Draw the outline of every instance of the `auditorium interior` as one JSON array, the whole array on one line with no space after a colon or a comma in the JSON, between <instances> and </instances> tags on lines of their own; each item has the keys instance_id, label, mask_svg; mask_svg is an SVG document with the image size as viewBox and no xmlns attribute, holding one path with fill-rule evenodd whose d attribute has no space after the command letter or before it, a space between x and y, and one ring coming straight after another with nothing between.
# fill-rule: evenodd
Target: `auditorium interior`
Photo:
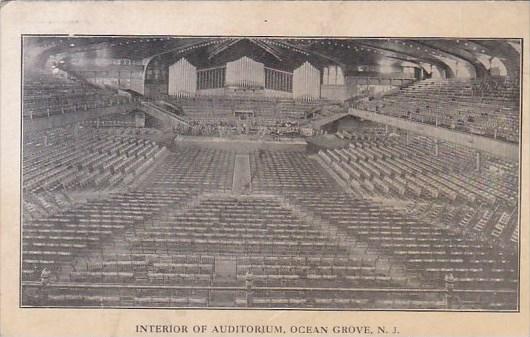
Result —
<instances>
[{"instance_id":1,"label":"auditorium interior","mask_svg":"<svg viewBox=\"0 0 530 337\"><path fill-rule=\"evenodd\" d=\"M519 307L519 177L521 40L513 39L232 37L124 36L23 36L22 117L20 305L24 307L197 308L332 310L516 311Z\"/></svg>"}]
</instances>

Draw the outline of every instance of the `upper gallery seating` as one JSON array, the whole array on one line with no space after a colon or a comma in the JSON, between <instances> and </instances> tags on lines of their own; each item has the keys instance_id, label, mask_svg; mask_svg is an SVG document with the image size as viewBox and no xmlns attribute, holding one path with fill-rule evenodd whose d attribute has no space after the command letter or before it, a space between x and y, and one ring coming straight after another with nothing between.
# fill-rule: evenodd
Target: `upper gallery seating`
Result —
<instances>
[{"instance_id":1,"label":"upper gallery seating","mask_svg":"<svg viewBox=\"0 0 530 337\"><path fill-rule=\"evenodd\" d=\"M73 112L84 111L95 108L100 108L127 103L129 101L127 97L117 95L109 90L97 88L89 84L75 80L71 80L60 78L45 74L31 76L25 76L23 91L23 114L24 118L36 118Z\"/></svg>"},{"instance_id":2,"label":"upper gallery seating","mask_svg":"<svg viewBox=\"0 0 530 337\"><path fill-rule=\"evenodd\" d=\"M399 117L412 119L417 121L455 129L514 142L518 142L519 136L519 84L509 80L492 79L486 80L437 80L420 81L413 85L403 88L397 93L385 96L380 99L360 103L356 106L361 109Z\"/></svg>"},{"instance_id":3,"label":"upper gallery seating","mask_svg":"<svg viewBox=\"0 0 530 337\"><path fill-rule=\"evenodd\" d=\"M374 140L353 140L345 148L320 151L319 155L326 164L355 195L366 197L380 197L413 201L417 215L428 215L431 220L469 233L473 233L484 239L505 245L513 248L513 234L517 227L517 165L504 161L488 159L483 160L480 171L474 170L473 152L462 147L457 147L443 143L439 145L438 156L434 155L433 143L426 137L419 137L409 140L408 146L403 138L382 141Z\"/></svg>"}]
</instances>

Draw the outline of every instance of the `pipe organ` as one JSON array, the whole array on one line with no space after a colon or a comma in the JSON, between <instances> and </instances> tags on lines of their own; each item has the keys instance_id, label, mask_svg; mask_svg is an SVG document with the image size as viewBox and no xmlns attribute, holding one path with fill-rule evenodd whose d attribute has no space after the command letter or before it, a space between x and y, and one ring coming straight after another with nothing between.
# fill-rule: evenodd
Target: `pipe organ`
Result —
<instances>
[{"instance_id":1,"label":"pipe organ","mask_svg":"<svg viewBox=\"0 0 530 337\"><path fill-rule=\"evenodd\" d=\"M312 100L320 98L320 71L316 68L307 61L298 68L294 70L293 75L293 98L303 100Z\"/></svg>"},{"instance_id":2,"label":"pipe organ","mask_svg":"<svg viewBox=\"0 0 530 337\"><path fill-rule=\"evenodd\" d=\"M179 61L169 67L168 94L172 96L191 96L195 95L197 88L197 71L195 67L184 58L181 58Z\"/></svg>"},{"instance_id":3,"label":"pipe organ","mask_svg":"<svg viewBox=\"0 0 530 337\"><path fill-rule=\"evenodd\" d=\"M226 63L226 86L244 88L265 88L265 74L264 65L245 56L238 60Z\"/></svg>"},{"instance_id":4,"label":"pipe organ","mask_svg":"<svg viewBox=\"0 0 530 337\"><path fill-rule=\"evenodd\" d=\"M293 82L293 74L288 72L278 70L270 68L265 68L265 88L268 89L277 91L292 92Z\"/></svg>"},{"instance_id":5,"label":"pipe organ","mask_svg":"<svg viewBox=\"0 0 530 337\"><path fill-rule=\"evenodd\" d=\"M222 95L224 88L229 88L259 90L265 89L268 95L284 95L300 100L310 100L319 99L321 95L321 80L320 71L308 62L304 63L292 73L285 71L264 67L264 64L255 61L245 56L238 60L228 63L224 66L202 69L198 69L189 62L186 58L182 58L168 67L168 87L167 91L169 95L182 97L193 96L197 94L207 94ZM339 68L325 67L323 75L326 82L343 82L342 72Z\"/></svg>"},{"instance_id":6,"label":"pipe organ","mask_svg":"<svg viewBox=\"0 0 530 337\"><path fill-rule=\"evenodd\" d=\"M208 89L223 88L225 83L225 73L226 69L223 65L223 67L218 67L198 70L197 75L197 88L200 90Z\"/></svg>"}]
</instances>

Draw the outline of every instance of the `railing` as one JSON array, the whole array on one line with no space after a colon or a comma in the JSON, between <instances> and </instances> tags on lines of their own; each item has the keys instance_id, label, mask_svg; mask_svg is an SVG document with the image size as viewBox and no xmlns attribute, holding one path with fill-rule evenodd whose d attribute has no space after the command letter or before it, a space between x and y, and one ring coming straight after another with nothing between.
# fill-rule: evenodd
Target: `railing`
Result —
<instances>
[{"instance_id":1,"label":"railing","mask_svg":"<svg viewBox=\"0 0 530 337\"><path fill-rule=\"evenodd\" d=\"M142 285L124 284L72 283L61 282L44 284L36 281L25 281L21 283L25 291L32 290L37 291L37 298L44 303L48 303L48 290L53 289L69 289L116 290L130 295L130 291L159 290L158 298L163 295L174 296L176 291L194 293L202 291L207 294L206 306L212 306L212 294L217 291L232 291L236 294L244 294L246 307L255 307L253 299L256 294L263 293L268 294L278 292L292 292L307 299L312 304L311 296L306 296L317 293L340 293L345 295L362 294L370 294L372 300L377 300L377 295L382 295L382 299L390 299L384 296L391 294L408 295L413 296L422 294L439 296L437 300L443 303L442 308L452 309L458 304L458 296L466 294L501 295L517 295L517 291L510 289L481 290L477 289L470 290L454 289L454 279L451 275L445 278L445 286L437 288L341 288L303 287L259 287L253 285L252 275L246 275L245 286L192 286L170 285Z\"/></svg>"},{"instance_id":2,"label":"railing","mask_svg":"<svg viewBox=\"0 0 530 337\"><path fill-rule=\"evenodd\" d=\"M188 121L184 118L174 113L168 111L161 107L157 105L152 101L144 100L146 101L142 101L142 105L148 108L150 108L145 112L152 115L153 115L158 118L162 117L162 120L166 117L170 118L170 120L176 121L183 124L188 125Z\"/></svg>"}]
</instances>

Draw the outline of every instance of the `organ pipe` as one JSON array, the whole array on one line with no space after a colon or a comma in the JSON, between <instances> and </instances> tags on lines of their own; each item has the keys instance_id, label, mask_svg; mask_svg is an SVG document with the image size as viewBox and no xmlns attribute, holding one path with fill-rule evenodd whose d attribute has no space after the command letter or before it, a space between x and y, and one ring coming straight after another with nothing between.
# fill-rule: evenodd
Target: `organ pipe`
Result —
<instances>
[{"instance_id":1,"label":"organ pipe","mask_svg":"<svg viewBox=\"0 0 530 337\"><path fill-rule=\"evenodd\" d=\"M197 70L197 89L211 89L224 87L224 85L250 88L263 87L272 90L288 92L292 92L293 88L293 74L289 72L263 67L263 65L248 58L243 58L239 60L229 63L228 62L226 67L220 67Z\"/></svg>"},{"instance_id":2,"label":"organ pipe","mask_svg":"<svg viewBox=\"0 0 530 337\"><path fill-rule=\"evenodd\" d=\"M320 98L320 71L314 67L307 61L298 68L294 70L293 75L293 96L295 99L306 100L312 100Z\"/></svg>"},{"instance_id":3,"label":"organ pipe","mask_svg":"<svg viewBox=\"0 0 530 337\"><path fill-rule=\"evenodd\" d=\"M232 62L228 62L226 66L226 85L230 86L252 88L263 88L265 85L265 74L264 65L245 56L238 60Z\"/></svg>"},{"instance_id":4,"label":"organ pipe","mask_svg":"<svg viewBox=\"0 0 530 337\"><path fill-rule=\"evenodd\" d=\"M185 58L182 58L174 64L169 67L168 94L172 96L191 96L195 95L197 88L197 71L195 66L188 62Z\"/></svg>"}]
</instances>

